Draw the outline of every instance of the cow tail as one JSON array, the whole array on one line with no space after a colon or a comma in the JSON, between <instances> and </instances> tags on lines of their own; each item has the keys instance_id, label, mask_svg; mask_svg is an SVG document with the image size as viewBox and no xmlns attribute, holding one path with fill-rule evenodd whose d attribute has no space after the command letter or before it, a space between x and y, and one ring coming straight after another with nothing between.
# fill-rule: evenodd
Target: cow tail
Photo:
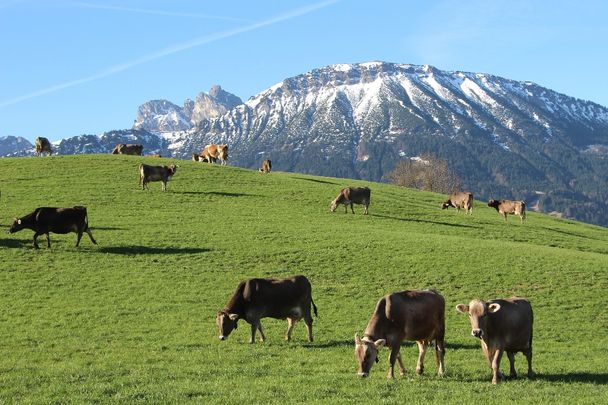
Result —
<instances>
[{"instance_id":1,"label":"cow tail","mask_svg":"<svg viewBox=\"0 0 608 405\"><path fill-rule=\"evenodd\" d=\"M311 302L315 316L316 317L318 317L317 307L316 306L313 299L312 300L312 295L311 297Z\"/></svg>"}]
</instances>

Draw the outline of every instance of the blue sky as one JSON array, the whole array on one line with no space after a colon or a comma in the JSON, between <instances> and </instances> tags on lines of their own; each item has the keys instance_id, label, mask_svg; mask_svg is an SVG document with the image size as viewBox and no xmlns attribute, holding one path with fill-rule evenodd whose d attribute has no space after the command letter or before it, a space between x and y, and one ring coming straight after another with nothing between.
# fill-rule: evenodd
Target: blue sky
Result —
<instances>
[{"instance_id":1,"label":"blue sky","mask_svg":"<svg viewBox=\"0 0 608 405\"><path fill-rule=\"evenodd\" d=\"M37 136L46 136L53 140L81 134L98 134L106 130L131 128L139 105L151 99L167 99L178 105L217 84L245 100L284 79L325 65L380 60L390 62L432 65L440 69L489 73L517 80L527 80L566 94L608 106L608 2L601 0L578 1L492 0L441 1L335 0L308 1L288 0L225 1L177 0L172 1L140 0L0 0L0 136L13 135L33 139Z\"/></svg>"}]
</instances>

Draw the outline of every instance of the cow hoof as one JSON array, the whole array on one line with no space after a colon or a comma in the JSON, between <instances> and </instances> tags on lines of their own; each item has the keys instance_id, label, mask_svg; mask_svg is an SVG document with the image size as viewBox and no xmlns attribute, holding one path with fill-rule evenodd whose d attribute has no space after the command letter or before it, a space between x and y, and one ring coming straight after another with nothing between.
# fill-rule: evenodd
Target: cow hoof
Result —
<instances>
[{"instance_id":1,"label":"cow hoof","mask_svg":"<svg viewBox=\"0 0 608 405\"><path fill-rule=\"evenodd\" d=\"M517 373L510 373L509 378L512 379L517 379Z\"/></svg>"},{"instance_id":2,"label":"cow hoof","mask_svg":"<svg viewBox=\"0 0 608 405\"><path fill-rule=\"evenodd\" d=\"M416 374L420 375L423 374L424 368L416 368Z\"/></svg>"}]
</instances>

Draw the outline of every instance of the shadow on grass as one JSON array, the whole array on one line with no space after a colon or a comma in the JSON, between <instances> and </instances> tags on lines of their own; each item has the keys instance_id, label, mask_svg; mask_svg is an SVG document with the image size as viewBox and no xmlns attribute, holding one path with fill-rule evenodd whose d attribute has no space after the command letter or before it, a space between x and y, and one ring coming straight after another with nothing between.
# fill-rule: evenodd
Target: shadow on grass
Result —
<instances>
[{"instance_id":1,"label":"shadow on grass","mask_svg":"<svg viewBox=\"0 0 608 405\"><path fill-rule=\"evenodd\" d=\"M174 247L161 247L139 246L111 246L109 247L101 247L97 250L102 253L117 254L125 255L144 254L186 254L205 253L212 250L205 248L194 248L188 247L184 248Z\"/></svg>"},{"instance_id":2,"label":"shadow on grass","mask_svg":"<svg viewBox=\"0 0 608 405\"><path fill-rule=\"evenodd\" d=\"M301 180L313 182L324 184L328 184L337 185L338 183L327 181L315 179L306 178L294 176L293 178L299 180Z\"/></svg>"},{"instance_id":3,"label":"shadow on grass","mask_svg":"<svg viewBox=\"0 0 608 405\"><path fill-rule=\"evenodd\" d=\"M305 343L303 347L310 348L319 348L342 347L349 347L354 346L354 339L347 340L341 340L325 342L321 342ZM462 344L446 343L445 346L446 350L467 349L480 349L480 345L472 343L470 344ZM407 341L402 342L402 347L409 347L417 345L415 342ZM434 343L430 348L434 349Z\"/></svg>"},{"instance_id":4,"label":"shadow on grass","mask_svg":"<svg viewBox=\"0 0 608 405\"><path fill-rule=\"evenodd\" d=\"M199 191L201 192L193 191L184 191L180 192L174 192L179 194L196 195L212 195L228 197L263 197L263 196L255 194L240 193L222 192L217 192L213 191L209 192Z\"/></svg>"},{"instance_id":5,"label":"shadow on grass","mask_svg":"<svg viewBox=\"0 0 608 405\"><path fill-rule=\"evenodd\" d=\"M94 226L90 226L90 229L93 230L125 230L125 228L116 227L112 227Z\"/></svg>"},{"instance_id":6,"label":"shadow on grass","mask_svg":"<svg viewBox=\"0 0 608 405\"><path fill-rule=\"evenodd\" d=\"M608 384L608 373L599 373L577 372L571 372L573 373L555 374L538 374L531 378L537 380L541 380L551 382L581 383L601 384L603 385Z\"/></svg>"},{"instance_id":7,"label":"shadow on grass","mask_svg":"<svg viewBox=\"0 0 608 405\"><path fill-rule=\"evenodd\" d=\"M568 236L572 236L580 238L588 239L592 240L605 241L605 239L597 238L581 234L578 233L565 231L554 228L548 227L541 227L544 229L554 232L563 234Z\"/></svg>"},{"instance_id":8,"label":"shadow on grass","mask_svg":"<svg viewBox=\"0 0 608 405\"><path fill-rule=\"evenodd\" d=\"M420 219L411 218L409 219L390 216L378 214L370 214L370 216L383 218L396 220L408 222L425 223L437 225L441 225L462 228L460 227L478 229L481 227L480 226L463 224L459 224L443 222Z\"/></svg>"},{"instance_id":9,"label":"shadow on grass","mask_svg":"<svg viewBox=\"0 0 608 405\"><path fill-rule=\"evenodd\" d=\"M30 240L26 241L17 239L0 239L0 247L13 248L20 248L28 246L32 246L32 241Z\"/></svg>"}]
</instances>

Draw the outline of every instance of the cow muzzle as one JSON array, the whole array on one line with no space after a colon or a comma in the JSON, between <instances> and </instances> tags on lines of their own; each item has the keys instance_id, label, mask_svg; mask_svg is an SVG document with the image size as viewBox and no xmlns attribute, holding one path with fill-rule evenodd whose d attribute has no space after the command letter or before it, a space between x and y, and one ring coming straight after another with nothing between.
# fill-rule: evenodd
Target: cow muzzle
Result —
<instances>
[{"instance_id":1,"label":"cow muzzle","mask_svg":"<svg viewBox=\"0 0 608 405\"><path fill-rule=\"evenodd\" d=\"M368 377L368 373L366 372L358 372L357 375L362 378L364 378Z\"/></svg>"},{"instance_id":2,"label":"cow muzzle","mask_svg":"<svg viewBox=\"0 0 608 405\"><path fill-rule=\"evenodd\" d=\"M480 329L473 329L471 333L473 337L480 338L483 336L483 331Z\"/></svg>"},{"instance_id":3,"label":"cow muzzle","mask_svg":"<svg viewBox=\"0 0 608 405\"><path fill-rule=\"evenodd\" d=\"M220 335L219 338L219 340L223 341L227 339L226 338L224 335Z\"/></svg>"}]
</instances>

